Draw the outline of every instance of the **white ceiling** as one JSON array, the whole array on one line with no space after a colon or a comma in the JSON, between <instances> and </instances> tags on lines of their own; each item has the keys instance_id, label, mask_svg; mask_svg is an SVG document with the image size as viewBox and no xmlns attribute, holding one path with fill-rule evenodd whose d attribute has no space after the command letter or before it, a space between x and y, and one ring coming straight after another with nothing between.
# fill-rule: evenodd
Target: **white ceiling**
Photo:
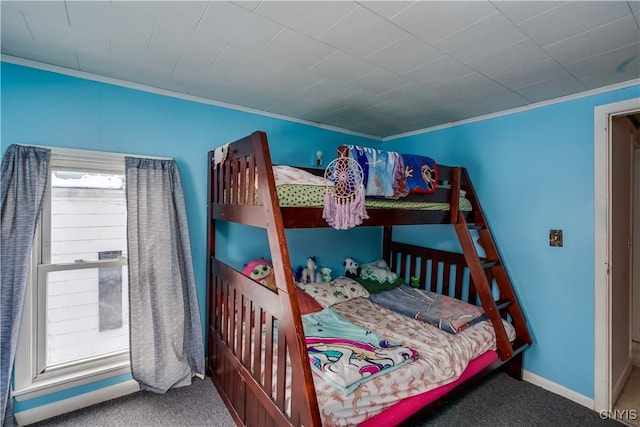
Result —
<instances>
[{"instance_id":1,"label":"white ceiling","mask_svg":"<svg viewBox=\"0 0 640 427\"><path fill-rule=\"evenodd\" d=\"M382 138L519 107L640 78L640 1L315 1L184 1L180 2L158 1L2 1L1 6L1 54L35 61L215 101L274 113Z\"/></svg>"}]
</instances>

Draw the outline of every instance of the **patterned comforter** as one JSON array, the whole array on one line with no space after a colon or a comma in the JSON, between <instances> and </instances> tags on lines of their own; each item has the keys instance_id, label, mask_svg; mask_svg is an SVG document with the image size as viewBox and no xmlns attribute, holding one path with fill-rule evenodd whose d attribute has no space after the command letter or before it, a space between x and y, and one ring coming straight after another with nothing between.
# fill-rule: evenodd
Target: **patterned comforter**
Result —
<instances>
[{"instance_id":1,"label":"patterned comforter","mask_svg":"<svg viewBox=\"0 0 640 427\"><path fill-rule=\"evenodd\" d=\"M456 380L462 373L472 359L485 352L495 348L495 334L489 321L483 321L454 335L445 332L431 325L411 319L376 305L366 298L357 298L331 306L335 311L351 322L364 328L376 332L385 338L417 350L420 356L416 361L405 365L391 373L384 374L360 385L350 395L346 396L314 373L314 382L320 409L320 413L324 426L342 426L358 424L373 416L404 398L422 393ZM512 326L505 323L509 339L515 339L515 332Z\"/></svg>"},{"instance_id":2,"label":"patterned comforter","mask_svg":"<svg viewBox=\"0 0 640 427\"><path fill-rule=\"evenodd\" d=\"M329 307L319 312L303 316L303 323L310 360L312 369L326 381L342 391L345 396L351 394L359 385L414 361L418 358L418 354L415 350L387 340L373 332L349 322Z\"/></svg>"}]
</instances>

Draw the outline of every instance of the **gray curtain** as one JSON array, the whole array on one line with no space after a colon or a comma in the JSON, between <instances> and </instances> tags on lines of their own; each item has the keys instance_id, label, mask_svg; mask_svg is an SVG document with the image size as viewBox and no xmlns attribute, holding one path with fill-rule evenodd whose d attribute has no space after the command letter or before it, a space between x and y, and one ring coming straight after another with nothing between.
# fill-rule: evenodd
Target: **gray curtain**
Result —
<instances>
[{"instance_id":1,"label":"gray curtain","mask_svg":"<svg viewBox=\"0 0 640 427\"><path fill-rule=\"evenodd\" d=\"M183 190L176 161L126 157L127 234L128 238L130 326L130 347L132 375L142 389L163 393L172 388L191 384L192 375L204 376L204 352L200 317L196 292Z\"/></svg>"},{"instance_id":2,"label":"gray curtain","mask_svg":"<svg viewBox=\"0 0 640 427\"><path fill-rule=\"evenodd\" d=\"M41 210L48 179L51 150L13 144L8 147L2 159L0 190L1 209L0 216L0 337L0 402L2 411L0 419L7 426L15 423L12 408L12 399L10 395L12 369L15 356L19 329L30 266L33 241L36 227Z\"/></svg>"}]
</instances>

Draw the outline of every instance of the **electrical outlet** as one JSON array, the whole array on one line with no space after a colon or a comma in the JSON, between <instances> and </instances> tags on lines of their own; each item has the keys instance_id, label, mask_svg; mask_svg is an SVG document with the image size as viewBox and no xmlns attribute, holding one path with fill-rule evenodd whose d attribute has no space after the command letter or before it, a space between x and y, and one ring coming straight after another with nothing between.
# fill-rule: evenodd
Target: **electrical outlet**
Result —
<instances>
[{"instance_id":1,"label":"electrical outlet","mask_svg":"<svg viewBox=\"0 0 640 427\"><path fill-rule=\"evenodd\" d=\"M563 246L563 231L561 230L552 230L554 229L550 230L549 241L550 246L561 247Z\"/></svg>"}]
</instances>

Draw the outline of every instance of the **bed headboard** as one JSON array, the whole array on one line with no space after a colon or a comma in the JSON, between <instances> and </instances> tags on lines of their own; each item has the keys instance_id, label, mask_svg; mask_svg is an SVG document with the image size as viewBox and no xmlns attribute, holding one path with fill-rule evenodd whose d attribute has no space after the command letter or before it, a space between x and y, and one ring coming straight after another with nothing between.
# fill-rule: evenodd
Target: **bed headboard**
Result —
<instances>
[{"instance_id":1,"label":"bed headboard","mask_svg":"<svg viewBox=\"0 0 640 427\"><path fill-rule=\"evenodd\" d=\"M388 253L385 255L390 268L404 279L406 283L411 283L411 277L419 277L420 287L434 292L454 297L478 306L479 302L475 288L472 284L464 255L457 253L428 248L392 241L389 245Z\"/></svg>"}]
</instances>

